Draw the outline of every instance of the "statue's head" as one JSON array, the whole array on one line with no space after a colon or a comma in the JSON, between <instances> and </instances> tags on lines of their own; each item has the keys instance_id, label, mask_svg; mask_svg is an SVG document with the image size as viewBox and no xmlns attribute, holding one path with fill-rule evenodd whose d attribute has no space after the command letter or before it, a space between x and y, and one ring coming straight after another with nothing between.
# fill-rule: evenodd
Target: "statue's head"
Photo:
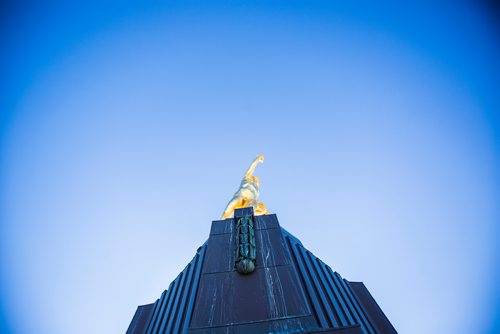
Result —
<instances>
[{"instance_id":1,"label":"statue's head","mask_svg":"<svg viewBox=\"0 0 500 334\"><path fill-rule=\"evenodd\" d=\"M252 175L250 178L249 183L250 183L256 186L257 187L259 186L260 182L259 178L255 176Z\"/></svg>"},{"instance_id":2,"label":"statue's head","mask_svg":"<svg viewBox=\"0 0 500 334\"><path fill-rule=\"evenodd\" d=\"M263 155L259 155L257 158L257 160L261 163L265 162L264 161L264 156Z\"/></svg>"}]
</instances>

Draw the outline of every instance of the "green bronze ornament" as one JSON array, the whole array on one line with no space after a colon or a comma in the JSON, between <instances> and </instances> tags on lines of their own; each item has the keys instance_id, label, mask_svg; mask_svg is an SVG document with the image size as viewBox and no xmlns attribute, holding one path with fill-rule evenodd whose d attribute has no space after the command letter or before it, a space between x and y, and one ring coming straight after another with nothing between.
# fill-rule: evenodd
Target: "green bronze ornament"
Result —
<instances>
[{"instance_id":1,"label":"green bronze ornament","mask_svg":"<svg viewBox=\"0 0 500 334\"><path fill-rule=\"evenodd\" d=\"M244 215L235 217L235 222L236 226L235 230L236 238L236 254L235 267L240 274L248 274L254 271L255 267L256 253L253 210L252 210Z\"/></svg>"}]
</instances>

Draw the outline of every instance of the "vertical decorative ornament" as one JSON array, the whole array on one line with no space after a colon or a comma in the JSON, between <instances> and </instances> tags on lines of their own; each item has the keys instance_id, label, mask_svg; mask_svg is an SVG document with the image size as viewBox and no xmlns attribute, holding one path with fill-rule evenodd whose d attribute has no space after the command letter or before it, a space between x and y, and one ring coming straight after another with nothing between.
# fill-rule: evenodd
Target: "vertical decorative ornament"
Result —
<instances>
[{"instance_id":1,"label":"vertical decorative ornament","mask_svg":"<svg viewBox=\"0 0 500 334\"><path fill-rule=\"evenodd\" d=\"M236 254L235 267L240 274L248 274L254 271L256 258L255 234L254 227L254 216L252 206L247 208L239 209L235 210L235 222L236 226L235 230L236 236Z\"/></svg>"}]
</instances>

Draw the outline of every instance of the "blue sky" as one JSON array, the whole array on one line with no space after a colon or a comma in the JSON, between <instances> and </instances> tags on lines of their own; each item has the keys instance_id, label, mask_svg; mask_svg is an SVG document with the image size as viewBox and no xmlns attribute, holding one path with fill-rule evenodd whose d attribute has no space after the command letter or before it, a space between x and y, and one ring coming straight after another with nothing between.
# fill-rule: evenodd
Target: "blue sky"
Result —
<instances>
[{"instance_id":1,"label":"blue sky","mask_svg":"<svg viewBox=\"0 0 500 334\"><path fill-rule=\"evenodd\" d=\"M153 302L184 267L208 236L211 220L218 219L251 160L260 153L267 159L255 172L261 181L261 199L285 228L302 240L306 247L349 280L364 282L399 333L496 333L499 329L499 240L500 196L499 41L498 10L487 3L435 4L411 5L285 1L260 3L203 2L165 3L44 3L4 4L1 12L0 183L0 332L10 333L124 333L138 305Z\"/></svg>"}]
</instances>

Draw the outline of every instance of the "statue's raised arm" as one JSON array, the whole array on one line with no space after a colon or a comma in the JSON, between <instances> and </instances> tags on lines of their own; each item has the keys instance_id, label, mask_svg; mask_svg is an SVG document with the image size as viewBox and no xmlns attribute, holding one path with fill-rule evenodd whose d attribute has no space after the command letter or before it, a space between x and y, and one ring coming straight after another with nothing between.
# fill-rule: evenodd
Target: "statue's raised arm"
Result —
<instances>
[{"instance_id":1,"label":"statue's raised arm","mask_svg":"<svg viewBox=\"0 0 500 334\"><path fill-rule=\"evenodd\" d=\"M247 178L253 175L254 172L258 163L263 163L264 161L264 156L262 155L260 155L256 157L246 172L244 177Z\"/></svg>"},{"instance_id":2,"label":"statue's raised arm","mask_svg":"<svg viewBox=\"0 0 500 334\"><path fill-rule=\"evenodd\" d=\"M262 163L264 160L264 155L259 155L254 160L246 172L242 180L239 188L227 205L221 218L224 219L231 217L233 214L235 209L252 206L256 215L268 214L267 208L262 202L258 201L259 191L259 179L255 176L253 174L258 163Z\"/></svg>"}]
</instances>

